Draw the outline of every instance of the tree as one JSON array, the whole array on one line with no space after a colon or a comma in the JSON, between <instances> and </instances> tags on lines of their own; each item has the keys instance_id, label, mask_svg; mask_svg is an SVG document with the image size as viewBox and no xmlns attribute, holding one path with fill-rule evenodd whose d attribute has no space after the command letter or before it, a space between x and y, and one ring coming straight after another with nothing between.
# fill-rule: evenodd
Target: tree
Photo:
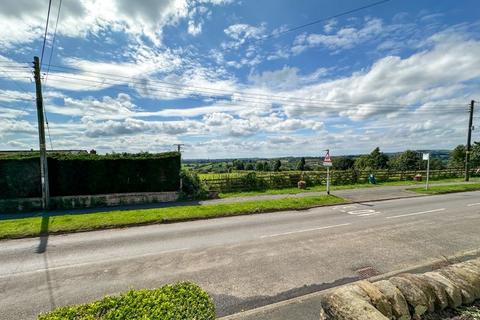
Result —
<instances>
[{"instance_id":1,"label":"tree","mask_svg":"<svg viewBox=\"0 0 480 320\"><path fill-rule=\"evenodd\" d=\"M389 159L387 155L380 151L379 147L376 147L369 155L365 155L361 156L355 160L355 167L358 169L367 169L374 170L387 168L388 161Z\"/></svg>"},{"instance_id":2,"label":"tree","mask_svg":"<svg viewBox=\"0 0 480 320\"><path fill-rule=\"evenodd\" d=\"M246 164L245 169L246 170L247 170L251 171L255 169L253 164L250 162Z\"/></svg>"},{"instance_id":3,"label":"tree","mask_svg":"<svg viewBox=\"0 0 480 320\"><path fill-rule=\"evenodd\" d=\"M305 166L306 162L304 157L302 157L298 163L297 162L297 166L296 169L300 171L305 171Z\"/></svg>"},{"instance_id":4,"label":"tree","mask_svg":"<svg viewBox=\"0 0 480 320\"><path fill-rule=\"evenodd\" d=\"M370 157L373 164L373 168L378 169L383 169L387 167L388 161L389 159L387 155L381 152L379 147L377 147L371 152Z\"/></svg>"},{"instance_id":5,"label":"tree","mask_svg":"<svg viewBox=\"0 0 480 320\"><path fill-rule=\"evenodd\" d=\"M280 171L281 165L281 161L277 159L274 163L273 170L273 171L277 172Z\"/></svg>"},{"instance_id":6,"label":"tree","mask_svg":"<svg viewBox=\"0 0 480 320\"><path fill-rule=\"evenodd\" d=\"M264 163L259 161L259 162L256 163L255 170L258 171L264 171Z\"/></svg>"},{"instance_id":7,"label":"tree","mask_svg":"<svg viewBox=\"0 0 480 320\"><path fill-rule=\"evenodd\" d=\"M332 159L333 163L333 168L339 170L347 170L353 168L353 167L355 163L354 159L353 159L349 157L341 156L337 156L339 157L335 157Z\"/></svg>"},{"instance_id":8,"label":"tree","mask_svg":"<svg viewBox=\"0 0 480 320\"><path fill-rule=\"evenodd\" d=\"M414 170L418 169L422 167L422 158L420 153L411 150L407 150L402 153L392 158L389 163L390 167L394 169L403 171L410 170Z\"/></svg>"},{"instance_id":9,"label":"tree","mask_svg":"<svg viewBox=\"0 0 480 320\"><path fill-rule=\"evenodd\" d=\"M449 157L449 161L448 165L451 167L463 167L465 164L466 149L464 145L459 145L450 153Z\"/></svg>"},{"instance_id":10,"label":"tree","mask_svg":"<svg viewBox=\"0 0 480 320\"><path fill-rule=\"evenodd\" d=\"M480 167L480 142L474 142L474 143L471 150L471 156L470 161L471 159L471 165L474 167Z\"/></svg>"},{"instance_id":11,"label":"tree","mask_svg":"<svg viewBox=\"0 0 480 320\"><path fill-rule=\"evenodd\" d=\"M245 168L244 162L242 160L238 160L236 159L234 160L233 161L233 167L237 170L244 170Z\"/></svg>"},{"instance_id":12,"label":"tree","mask_svg":"<svg viewBox=\"0 0 480 320\"><path fill-rule=\"evenodd\" d=\"M266 160L263 165L263 171L270 171L270 166L268 162Z\"/></svg>"}]
</instances>

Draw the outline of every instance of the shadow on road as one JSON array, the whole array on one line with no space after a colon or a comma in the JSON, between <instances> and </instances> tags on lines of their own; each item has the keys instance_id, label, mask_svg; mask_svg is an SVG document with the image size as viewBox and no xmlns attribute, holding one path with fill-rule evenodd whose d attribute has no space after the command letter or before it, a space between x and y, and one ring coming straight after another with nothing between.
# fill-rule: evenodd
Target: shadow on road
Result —
<instances>
[{"instance_id":1,"label":"shadow on road","mask_svg":"<svg viewBox=\"0 0 480 320\"><path fill-rule=\"evenodd\" d=\"M42 218L40 228L40 241L38 246L35 252L43 255L44 267L46 280L46 284L49 296L50 304L50 310L56 309L55 297L54 299L52 280L51 274L49 268L48 260L47 251L49 232L49 225L50 217L47 212L42 212Z\"/></svg>"},{"instance_id":2,"label":"shadow on road","mask_svg":"<svg viewBox=\"0 0 480 320\"><path fill-rule=\"evenodd\" d=\"M49 223L50 217L48 213L44 212L42 215L42 217L40 229L40 241L38 246L35 252L41 254L47 251L48 239Z\"/></svg>"}]
</instances>

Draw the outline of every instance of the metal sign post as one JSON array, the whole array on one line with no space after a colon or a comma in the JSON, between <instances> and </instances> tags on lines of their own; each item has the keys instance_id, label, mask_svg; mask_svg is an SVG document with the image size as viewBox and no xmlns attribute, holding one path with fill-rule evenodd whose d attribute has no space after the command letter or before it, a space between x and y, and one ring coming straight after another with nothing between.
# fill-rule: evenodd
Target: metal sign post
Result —
<instances>
[{"instance_id":1,"label":"metal sign post","mask_svg":"<svg viewBox=\"0 0 480 320\"><path fill-rule=\"evenodd\" d=\"M323 162L323 166L327 168L327 172L326 187L327 195L330 195L330 168L332 165L332 161L330 157L329 150L329 149L326 150L326 154Z\"/></svg>"},{"instance_id":2,"label":"metal sign post","mask_svg":"<svg viewBox=\"0 0 480 320\"><path fill-rule=\"evenodd\" d=\"M425 189L428 190L429 184L429 164L430 154L428 153L423 153L423 160L426 160L427 162L427 169L426 180L426 184Z\"/></svg>"}]
</instances>

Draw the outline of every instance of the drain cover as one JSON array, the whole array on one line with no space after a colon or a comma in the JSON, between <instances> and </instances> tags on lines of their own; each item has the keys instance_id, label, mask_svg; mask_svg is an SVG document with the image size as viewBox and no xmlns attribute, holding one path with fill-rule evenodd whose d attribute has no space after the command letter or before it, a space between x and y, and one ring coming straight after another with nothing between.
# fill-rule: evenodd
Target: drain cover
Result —
<instances>
[{"instance_id":1,"label":"drain cover","mask_svg":"<svg viewBox=\"0 0 480 320\"><path fill-rule=\"evenodd\" d=\"M355 271L359 276L362 279L366 279L380 274L380 272L373 267L372 266L368 266L359 269Z\"/></svg>"}]
</instances>

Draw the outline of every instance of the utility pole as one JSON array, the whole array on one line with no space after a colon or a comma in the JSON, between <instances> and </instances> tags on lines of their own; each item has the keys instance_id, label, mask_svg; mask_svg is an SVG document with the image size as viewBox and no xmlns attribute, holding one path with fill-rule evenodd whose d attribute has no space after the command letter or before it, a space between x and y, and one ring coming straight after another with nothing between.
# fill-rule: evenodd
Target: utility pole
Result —
<instances>
[{"instance_id":1,"label":"utility pole","mask_svg":"<svg viewBox=\"0 0 480 320\"><path fill-rule=\"evenodd\" d=\"M469 121L468 130L467 145L465 161L465 181L469 181L469 175L470 177L469 169L469 165L471 149L471 137L473 126L473 119L474 105L475 101L471 100L469 112Z\"/></svg>"},{"instance_id":2,"label":"utility pole","mask_svg":"<svg viewBox=\"0 0 480 320\"><path fill-rule=\"evenodd\" d=\"M36 97L37 113L38 123L39 139L40 161L41 178L42 200L42 208L45 210L49 208L49 188L48 169L48 165L46 153L45 134L44 116L43 101L39 59L36 55L33 62L34 70L34 75L36 87Z\"/></svg>"},{"instance_id":3,"label":"utility pole","mask_svg":"<svg viewBox=\"0 0 480 320\"><path fill-rule=\"evenodd\" d=\"M177 146L177 152L180 153L181 153L181 149L183 145L184 147L184 144L174 144L172 145Z\"/></svg>"}]
</instances>

